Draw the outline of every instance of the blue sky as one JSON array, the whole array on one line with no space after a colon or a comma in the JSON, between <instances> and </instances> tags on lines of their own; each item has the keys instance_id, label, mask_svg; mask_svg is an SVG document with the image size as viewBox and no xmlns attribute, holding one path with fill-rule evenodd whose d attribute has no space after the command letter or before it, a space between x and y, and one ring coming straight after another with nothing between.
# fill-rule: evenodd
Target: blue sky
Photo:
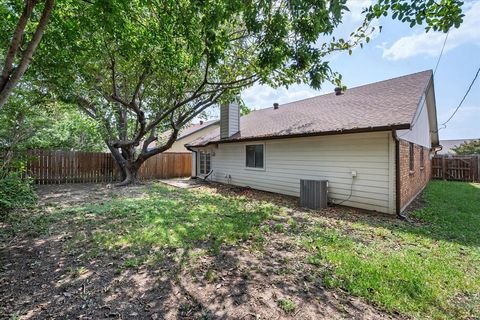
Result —
<instances>
[{"instance_id":1,"label":"blue sky","mask_svg":"<svg viewBox=\"0 0 480 320\"><path fill-rule=\"evenodd\" d=\"M406 24L384 18L377 23L382 26L382 32L374 35L372 41L361 49L356 49L350 57L346 52L331 56L331 67L342 74L344 85L351 87L383 80L428 69L434 69L446 34L433 32L425 33L422 27L411 28ZM438 118L438 122L442 123L451 115L463 96L480 65L480 0L466 1L463 9L466 16L460 29L450 30L443 55L434 78ZM453 119L447 124L447 128L439 131L440 139L480 138L480 79L478 79L464 103ZM264 86L256 85L244 91L242 97L247 106L256 109L271 107L274 102L285 103L333 91L333 85L327 84L317 92L305 85L292 86L288 90L284 88L275 89ZM345 16L344 23L335 34L346 36L361 24L361 8L369 4L371 0L349 0L348 5L352 11Z\"/></svg>"}]
</instances>

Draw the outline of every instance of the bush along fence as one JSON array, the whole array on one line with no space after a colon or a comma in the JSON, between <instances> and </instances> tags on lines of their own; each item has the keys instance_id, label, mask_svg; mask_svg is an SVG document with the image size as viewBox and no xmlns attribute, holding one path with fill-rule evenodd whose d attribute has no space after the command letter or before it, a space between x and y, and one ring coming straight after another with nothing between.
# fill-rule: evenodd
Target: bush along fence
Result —
<instances>
[{"instance_id":1,"label":"bush along fence","mask_svg":"<svg viewBox=\"0 0 480 320\"><path fill-rule=\"evenodd\" d=\"M27 156L27 174L38 184L54 184L75 183L98 182L111 182L118 181L120 177L118 168L110 153L93 152L60 151L44 150L29 150ZM143 164L139 171L139 179L160 179L191 176L191 153L163 153L152 157Z\"/></svg>"},{"instance_id":2,"label":"bush along fence","mask_svg":"<svg viewBox=\"0 0 480 320\"><path fill-rule=\"evenodd\" d=\"M457 181L480 182L479 172L480 164L480 155L468 155L464 156L454 155L436 155L432 161L432 179L440 179Z\"/></svg>"}]
</instances>

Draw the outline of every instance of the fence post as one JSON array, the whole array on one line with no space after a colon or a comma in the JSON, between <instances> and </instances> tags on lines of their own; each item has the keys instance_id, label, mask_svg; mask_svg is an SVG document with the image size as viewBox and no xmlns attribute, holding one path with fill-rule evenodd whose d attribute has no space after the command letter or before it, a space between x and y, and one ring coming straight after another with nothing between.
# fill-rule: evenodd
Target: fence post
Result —
<instances>
[{"instance_id":1,"label":"fence post","mask_svg":"<svg viewBox=\"0 0 480 320\"><path fill-rule=\"evenodd\" d=\"M447 178L447 163L446 158L444 155L442 158L442 169L443 179L446 180Z\"/></svg>"},{"instance_id":2,"label":"fence post","mask_svg":"<svg viewBox=\"0 0 480 320\"><path fill-rule=\"evenodd\" d=\"M472 157L472 167L474 171L473 172L473 182L480 182L480 155L477 154L476 156Z\"/></svg>"}]
</instances>

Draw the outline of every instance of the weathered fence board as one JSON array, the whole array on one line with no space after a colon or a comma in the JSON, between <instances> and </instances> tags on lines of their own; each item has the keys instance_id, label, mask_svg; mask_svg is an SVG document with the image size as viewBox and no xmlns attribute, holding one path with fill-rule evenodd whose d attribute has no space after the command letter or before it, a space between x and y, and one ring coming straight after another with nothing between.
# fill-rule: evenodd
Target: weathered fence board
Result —
<instances>
[{"instance_id":1,"label":"weathered fence board","mask_svg":"<svg viewBox=\"0 0 480 320\"><path fill-rule=\"evenodd\" d=\"M39 184L53 184L74 183L97 182L110 182L117 181L119 177L119 172L113 159L110 153L91 152L55 151L47 150L28 150L27 173ZM191 175L191 153L163 153L149 158L142 166L139 171L139 179L145 180L152 179L162 179L178 177L186 177Z\"/></svg>"},{"instance_id":2,"label":"weathered fence board","mask_svg":"<svg viewBox=\"0 0 480 320\"><path fill-rule=\"evenodd\" d=\"M432 179L440 179L458 181L480 182L479 172L480 160L480 155L463 156L452 155L436 155L432 160Z\"/></svg>"}]
</instances>

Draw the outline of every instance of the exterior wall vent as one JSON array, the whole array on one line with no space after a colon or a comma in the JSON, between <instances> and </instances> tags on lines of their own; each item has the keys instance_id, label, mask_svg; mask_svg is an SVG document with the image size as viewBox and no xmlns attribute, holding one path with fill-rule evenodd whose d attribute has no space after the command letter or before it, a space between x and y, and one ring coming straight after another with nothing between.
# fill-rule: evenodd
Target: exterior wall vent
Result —
<instances>
[{"instance_id":1,"label":"exterior wall vent","mask_svg":"<svg viewBox=\"0 0 480 320\"><path fill-rule=\"evenodd\" d=\"M328 198L328 180L308 180L300 179L300 206L303 207L316 210L319 209L327 208Z\"/></svg>"}]
</instances>

